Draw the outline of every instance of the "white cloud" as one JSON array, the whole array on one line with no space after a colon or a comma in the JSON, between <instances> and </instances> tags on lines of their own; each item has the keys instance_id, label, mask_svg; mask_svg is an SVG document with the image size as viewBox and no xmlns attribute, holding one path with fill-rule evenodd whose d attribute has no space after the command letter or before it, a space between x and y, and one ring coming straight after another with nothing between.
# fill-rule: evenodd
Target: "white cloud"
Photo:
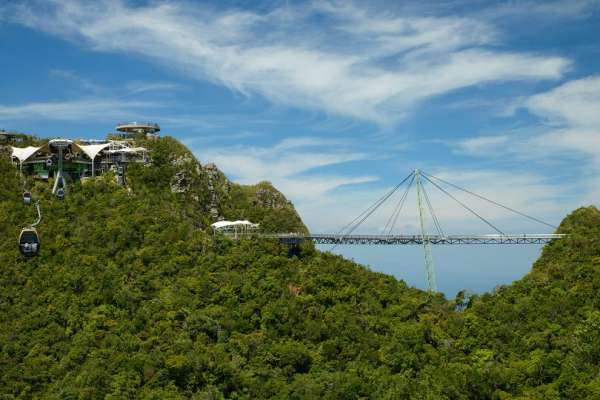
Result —
<instances>
[{"instance_id":1,"label":"white cloud","mask_svg":"<svg viewBox=\"0 0 600 400\"><path fill-rule=\"evenodd\" d=\"M316 169L368 158L366 154L349 152L340 149L328 151L316 151L307 149L328 142L318 138L306 137L291 139L286 139L271 147L232 147L212 149L208 149L197 152L200 159L216 163L227 173L233 175L240 183L251 184L264 180L269 180L285 193L296 200L316 198L330 190L343 185L360 183L377 179L371 176L359 177L346 177L312 172Z\"/></svg>"},{"instance_id":2,"label":"white cloud","mask_svg":"<svg viewBox=\"0 0 600 400\"><path fill-rule=\"evenodd\" d=\"M526 105L531 112L545 118L550 122L556 124L563 124L580 128L585 128L598 129L600 125L600 76L592 76L586 78L570 81L548 92L532 96L528 101Z\"/></svg>"},{"instance_id":3,"label":"white cloud","mask_svg":"<svg viewBox=\"0 0 600 400\"><path fill-rule=\"evenodd\" d=\"M453 144L459 151L475 156L508 160L515 164L520 163L530 169L539 166L558 176L570 174L574 177L570 184L575 202L574 206L600 203L600 184L600 114L600 76L591 76L567 82L549 91L535 95L523 102L528 111L541 119L541 125L528 128L522 128L516 132L508 133L502 135L467 138Z\"/></svg>"},{"instance_id":4,"label":"white cloud","mask_svg":"<svg viewBox=\"0 0 600 400\"><path fill-rule=\"evenodd\" d=\"M104 99L92 98L69 101L45 102L31 102L19 105L0 105L0 120L37 119L72 121L78 121L91 120L96 121L117 120L121 118L134 118L144 116L149 109L161 107L161 103L146 101L128 101L116 99Z\"/></svg>"},{"instance_id":5,"label":"white cloud","mask_svg":"<svg viewBox=\"0 0 600 400\"><path fill-rule=\"evenodd\" d=\"M497 136L485 136L473 137L462 140L457 145L461 150L470 154L475 154L488 153L494 150L499 146L504 145L509 141L509 135L499 135Z\"/></svg>"},{"instance_id":6,"label":"white cloud","mask_svg":"<svg viewBox=\"0 0 600 400\"><path fill-rule=\"evenodd\" d=\"M312 137L290 137L282 140L272 149L281 151L284 150L289 150L298 148L302 148L319 147L337 145L342 145L344 141L332 139L327 139Z\"/></svg>"},{"instance_id":7,"label":"white cloud","mask_svg":"<svg viewBox=\"0 0 600 400\"><path fill-rule=\"evenodd\" d=\"M82 77L76 73L72 71L60 69L52 69L48 72L51 77L61 79L61 80L75 83L79 88L91 93L95 93L97 94L102 93L106 93L106 88L86 78Z\"/></svg>"},{"instance_id":8,"label":"white cloud","mask_svg":"<svg viewBox=\"0 0 600 400\"><path fill-rule=\"evenodd\" d=\"M126 85L127 93L130 95L138 95L144 93L150 92L165 91L173 91L181 89L181 85L175 83L169 82L139 82L131 82Z\"/></svg>"},{"instance_id":9,"label":"white cloud","mask_svg":"<svg viewBox=\"0 0 600 400\"><path fill-rule=\"evenodd\" d=\"M502 18L508 17L513 18L531 18L535 15L539 20L541 17L562 19L567 18L577 18L589 16L600 6L600 1L596 0L570 0L567 2L561 0L553 1L545 1L541 2L537 1L503 2L497 6L486 10L481 14L487 17Z\"/></svg>"},{"instance_id":10,"label":"white cloud","mask_svg":"<svg viewBox=\"0 0 600 400\"><path fill-rule=\"evenodd\" d=\"M587 156L587 159L591 161L593 166L600 172L600 128L597 130L586 130L574 128L570 129L553 131L536 137L529 142L534 148L547 151L550 155L560 153L566 154L575 153L583 156ZM579 167L585 167L587 160L581 157Z\"/></svg>"},{"instance_id":11,"label":"white cloud","mask_svg":"<svg viewBox=\"0 0 600 400\"><path fill-rule=\"evenodd\" d=\"M588 165L600 173L600 76L592 76L570 81L550 91L533 96L527 101L526 105L529 111L542 118L552 126L556 125L559 127L537 135L526 142L523 146L536 153L546 152L546 156L567 155L577 154L582 156L579 161L579 167L584 170ZM523 152L527 152L524 147Z\"/></svg>"},{"instance_id":12,"label":"white cloud","mask_svg":"<svg viewBox=\"0 0 600 400\"><path fill-rule=\"evenodd\" d=\"M149 115L151 110L155 112L159 109L165 109L165 102L154 100L136 100L134 96L149 92L178 90L182 87L176 83L157 81L134 81L126 84L118 90L113 87L101 85L73 71L60 69L51 69L48 73L52 78L75 84L78 92L88 92L86 96L73 100L51 101L32 101L22 104L0 104L0 120L17 120L21 119L74 121L83 120L104 121L108 119L152 119ZM207 126L205 120L196 116L165 116L162 120L175 125L185 123L196 126ZM122 93L120 98L114 98L115 91Z\"/></svg>"},{"instance_id":13,"label":"white cloud","mask_svg":"<svg viewBox=\"0 0 600 400\"><path fill-rule=\"evenodd\" d=\"M395 121L416 103L456 89L497 81L559 79L570 64L565 58L493 50L486 45L495 44L496 31L484 22L468 17L424 17L377 12L345 3L322 2L299 8L280 8L261 14L238 10L218 11L192 3L171 2L135 7L118 0L106 0L91 4L87 2L58 0L43 3L34 0L10 8L12 19L31 27L80 42L87 42L92 49L140 54L182 71L196 79L207 79L248 95L258 93L276 103L324 111L385 124ZM314 24L314 16L320 16L326 22Z\"/></svg>"},{"instance_id":14,"label":"white cloud","mask_svg":"<svg viewBox=\"0 0 600 400\"><path fill-rule=\"evenodd\" d=\"M577 153L590 156L600 167L600 107L600 77L592 76L570 81L549 91L532 96L520 104L536 117L540 117L543 125L534 129L521 129L514 133L491 136L481 136L467 138L454 143L455 147L467 153L474 155L491 155L495 153L501 157L509 153L524 158L540 160L553 157L560 154ZM582 159L581 165L585 164Z\"/></svg>"},{"instance_id":15,"label":"white cloud","mask_svg":"<svg viewBox=\"0 0 600 400\"><path fill-rule=\"evenodd\" d=\"M289 198L293 201L306 223L312 228L316 229L330 223L329 228L335 228L343 219L334 222L330 219L336 215L340 217L337 212L344 207L344 202L333 192L340 189L352 187L365 183L377 181L378 177L367 175L352 176L324 172L318 169L368 158L367 154L349 152L337 143L335 149L314 151L314 147L326 144L332 145L333 141L310 137L299 137L292 139L285 139L270 147L233 147L196 150L198 158L207 162L215 162L223 171L243 184L252 184L265 180L270 181ZM339 204L335 210L328 209L332 198L336 198ZM325 208L313 208L318 204Z\"/></svg>"},{"instance_id":16,"label":"white cloud","mask_svg":"<svg viewBox=\"0 0 600 400\"><path fill-rule=\"evenodd\" d=\"M77 73L73 71L60 69L52 69L48 72L51 77L60 79L66 81L75 83L79 89L98 95L107 95L116 91L120 92L123 95L137 95L148 92L167 91L173 91L181 89L181 85L172 82L154 81L133 81L118 87L103 86L87 78L81 76Z\"/></svg>"}]
</instances>

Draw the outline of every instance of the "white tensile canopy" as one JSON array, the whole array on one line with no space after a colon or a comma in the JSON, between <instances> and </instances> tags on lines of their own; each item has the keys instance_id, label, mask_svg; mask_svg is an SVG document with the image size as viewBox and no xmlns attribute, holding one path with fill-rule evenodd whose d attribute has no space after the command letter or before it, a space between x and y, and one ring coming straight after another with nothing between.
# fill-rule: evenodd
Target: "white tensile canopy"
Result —
<instances>
[{"instance_id":1,"label":"white tensile canopy","mask_svg":"<svg viewBox=\"0 0 600 400\"><path fill-rule=\"evenodd\" d=\"M37 147L29 146L24 148L12 147L12 157L16 158L18 159L20 163L22 163L32 156L34 154L39 150L41 149L41 147Z\"/></svg>"},{"instance_id":2,"label":"white tensile canopy","mask_svg":"<svg viewBox=\"0 0 600 400\"><path fill-rule=\"evenodd\" d=\"M109 141L105 143L84 145L75 143L73 141L66 139L54 139L40 147L33 147L31 146L23 148L16 147L12 147L12 157L17 159L21 165L39 151L51 152L50 146L59 145L72 145L74 149L81 150L85 155L89 157L92 162L92 176L95 176L95 159L103 150L111 154L118 153L141 154L145 154L148 150L142 147L130 147L129 144L115 141Z\"/></svg>"},{"instance_id":3,"label":"white tensile canopy","mask_svg":"<svg viewBox=\"0 0 600 400\"><path fill-rule=\"evenodd\" d=\"M96 156L102 151L109 147L110 146L110 142L101 144L83 145L78 145L81 149L92 161L92 176L95 176L95 165L94 161Z\"/></svg>"},{"instance_id":4,"label":"white tensile canopy","mask_svg":"<svg viewBox=\"0 0 600 400\"><path fill-rule=\"evenodd\" d=\"M247 220L243 220L229 221L223 220L225 221L219 221L212 224L211 223L211 227L215 230L225 230L238 227L249 228L258 228L260 224L254 224Z\"/></svg>"},{"instance_id":5,"label":"white tensile canopy","mask_svg":"<svg viewBox=\"0 0 600 400\"><path fill-rule=\"evenodd\" d=\"M92 160L94 160L97 155L103 150L109 147L110 146L110 142L101 144L82 145L78 145L85 154Z\"/></svg>"},{"instance_id":6,"label":"white tensile canopy","mask_svg":"<svg viewBox=\"0 0 600 400\"><path fill-rule=\"evenodd\" d=\"M124 147L114 150L108 150L108 153L142 153L147 152L147 149L142 147L134 147L136 148L128 147Z\"/></svg>"}]
</instances>

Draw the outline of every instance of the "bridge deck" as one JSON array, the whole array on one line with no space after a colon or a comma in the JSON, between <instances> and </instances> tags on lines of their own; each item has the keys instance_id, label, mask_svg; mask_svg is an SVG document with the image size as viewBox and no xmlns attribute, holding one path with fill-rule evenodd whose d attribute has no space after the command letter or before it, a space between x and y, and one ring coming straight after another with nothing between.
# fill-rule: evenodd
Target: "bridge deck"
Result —
<instances>
[{"instance_id":1,"label":"bridge deck","mask_svg":"<svg viewBox=\"0 0 600 400\"><path fill-rule=\"evenodd\" d=\"M310 240L317 244L346 245L416 245L423 244L423 237L420 235L348 235L326 234L264 234L260 237L275 238L286 243L297 243L304 240ZM449 235L445 236L435 235L428 235L424 237L430 244L441 245L472 244L544 244L556 239L560 239L566 235L560 234L512 234L510 235Z\"/></svg>"}]
</instances>

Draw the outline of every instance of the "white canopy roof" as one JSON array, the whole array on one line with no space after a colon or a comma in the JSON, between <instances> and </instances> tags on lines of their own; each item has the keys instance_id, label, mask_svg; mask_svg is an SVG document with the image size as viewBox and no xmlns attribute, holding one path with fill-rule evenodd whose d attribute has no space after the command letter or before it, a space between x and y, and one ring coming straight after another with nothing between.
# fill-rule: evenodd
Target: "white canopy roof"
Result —
<instances>
[{"instance_id":1,"label":"white canopy roof","mask_svg":"<svg viewBox=\"0 0 600 400\"><path fill-rule=\"evenodd\" d=\"M110 153L142 153L147 151L148 150L142 147L130 148L132 147L123 147L123 148L112 150L107 151Z\"/></svg>"},{"instance_id":2,"label":"white canopy roof","mask_svg":"<svg viewBox=\"0 0 600 400\"><path fill-rule=\"evenodd\" d=\"M92 161L101 152L106 149L110 153L144 153L148 151L146 148L140 147L126 147L125 143L117 142L110 142L99 144L92 144L86 145L80 144L76 144L69 140L56 139L50 141L49 144L56 143L64 143L71 144L80 148ZM43 149L48 150L48 144L40 147L33 147L31 146L23 148L16 147L12 147L12 156L16 158L21 162L24 162L38 151ZM111 147L121 147L119 148L110 150Z\"/></svg>"},{"instance_id":3,"label":"white canopy roof","mask_svg":"<svg viewBox=\"0 0 600 400\"><path fill-rule=\"evenodd\" d=\"M18 158L19 162L23 162L25 161L39 150L42 147L38 147L28 146L29 147L22 148L12 147L12 157Z\"/></svg>"},{"instance_id":4,"label":"white canopy roof","mask_svg":"<svg viewBox=\"0 0 600 400\"><path fill-rule=\"evenodd\" d=\"M82 145L78 145L81 149L90 159L94 160L97 155L103 150L109 147L112 144L109 142L107 143L100 144Z\"/></svg>"},{"instance_id":5,"label":"white canopy roof","mask_svg":"<svg viewBox=\"0 0 600 400\"><path fill-rule=\"evenodd\" d=\"M223 220L225 221L219 221L212 224L210 225L214 228L213 229L217 230L229 227L238 226L246 226L255 228L259 226L259 224L255 224L250 222L251 221L245 220L229 221Z\"/></svg>"}]
</instances>

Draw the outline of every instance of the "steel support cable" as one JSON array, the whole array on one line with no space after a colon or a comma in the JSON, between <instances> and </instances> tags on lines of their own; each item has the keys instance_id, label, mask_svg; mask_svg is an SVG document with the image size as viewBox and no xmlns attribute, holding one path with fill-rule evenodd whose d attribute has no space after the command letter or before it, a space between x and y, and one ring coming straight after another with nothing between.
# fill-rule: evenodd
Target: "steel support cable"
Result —
<instances>
[{"instance_id":1,"label":"steel support cable","mask_svg":"<svg viewBox=\"0 0 600 400\"><path fill-rule=\"evenodd\" d=\"M440 236L445 236L438 218L434 211L428 195L425 189L424 185L421 185L422 190L427 204L434 223L434 225L437 231Z\"/></svg>"},{"instance_id":2,"label":"steel support cable","mask_svg":"<svg viewBox=\"0 0 600 400\"><path fill-rule=\"evenodd\" d=\"M444 180L438 177L422 172L427 177L433 178L457 189L488 202L495 205L522 216L531 220L550 227L556 230L557 226L548 223L519 211L487 198L483 196L468 190Z\"/></svg>"},{"instance_id":3,"label":"steel support cable","mask_svg":"<svg viewBox=\"0 0 600 400\"><path fill-rule=\"evenodd\" d=\"M506 234L500 230L488 221L473 210L465 204L463 203L447 191L434 182L430 179L429 179L427 175L423 175L427 181L428 181L441 191L451 198L478 218L499 233L504 236L506 236Z\"/></svg>"},{"instance_id":4,"label":"steel support cable","mask_svg":"<svg viewBox=\"0 0 600 400\"><path fill-rule=\"evenodd\" d=\"M398 211L395 216L393 221L389 229L388 234L388 235L391 234L396 224L399 217L401 211L405 203L409 193L410 189L411 189L415 179L415 176L413 176L404 194L403 193L404 198L403 198Z\"/></svg>"},{"instance_id":5,"label":"steel support cable","mask_svg":"<svg viewBox=\"0 0 600 400\"><path fill-rule=\"evenodd\" d=\"M338 232L338 236L342 232L348 227L351 226L351 228L347 232L342 235L342 239L350 235L384 203L415 173L412 172L392 189L381 198L373 205L368 208L350 223L343 228ZM336 248L339 243L337 243L330 249L332 250ZM352 223L361 218L358 222L352 226ZM362 218L361 217L361 215L365 215Z\"/></svg>"},{"instance_id":6,"label":"steel support cable","mask_svg":"<svg viewBox=\"0 0 600 400\"><path fill-rule=\"evenodd\" d=\"M40 202L38 201L40 200L36 201L35 205L38 215L38 219L33 224L29 225L32 228L36 227L40 223L42 219L42 215L40 207Z\"/></svg>"},{"instance_id":7,"label":"steel support cable","mask_svg":"<svg viewBox=\"0 0 600 400\"><path fill-rule=\"evenodd\" d=\"M26 177L22 170L22 166L21 163L19 169L19 173L23 186L23 190L24 192L27 191L27 182Z\"/></svg>"},{"instance_id":8,"label":"steel support cable","mask_svg":"<svg viewBox=\"0 0 600 400\"><path fill-rule=\"evenodd\" d=\"M383 230L385 232L390 235L396 223L400 213L404 205L409 192L415 179L414 173L412 178L407 187L405 191L398 202L396 207L387 222ZM389 231L388 229L389 226Z\"/></svg>"},{"instance_id":9,"label":"steel support cable","mask_svg":"<svg viewBox=\"0 0 600 400\"><path fill-rule=\"evenodd\" d=\"M389 193L383 200L379 202L376 207L375 207L367 214L356 224L349 231L345 236L347 236L351 234L355 230L367 219L383 204L410 178L413 173L411 173L397 185Z\"/></svg>"},{"instance_id":10,"label":"steel support cable","mask_svg":"<svg viewBox=\"0 0 600 400\"><path fill-rule=\"evenodd\" d=\"M374 203L372 204L365 210L350 222L340 229L336 234L339 235L341 234L347 229L351 226L359 219L368 212L380 202L382 201L396 189L393 189L385 194Z\"/></svg>"},{"instance_id":11,"label":"steel support cable","mask_svg":"<svg viewBox=\"0 0 600 400\"><path fill-rule=\"evenodd\" d=\"M411 172L405 179L385 194L369 207L337 232L337 235L343 234L347 229L352 227L349 232L353 231L367 218L390 197L403 185L405 181L411 177L415 173ZM353 225L357 220L362 219L360 218L364 218L355 225Z\"/></svg>"}]
</instances>

